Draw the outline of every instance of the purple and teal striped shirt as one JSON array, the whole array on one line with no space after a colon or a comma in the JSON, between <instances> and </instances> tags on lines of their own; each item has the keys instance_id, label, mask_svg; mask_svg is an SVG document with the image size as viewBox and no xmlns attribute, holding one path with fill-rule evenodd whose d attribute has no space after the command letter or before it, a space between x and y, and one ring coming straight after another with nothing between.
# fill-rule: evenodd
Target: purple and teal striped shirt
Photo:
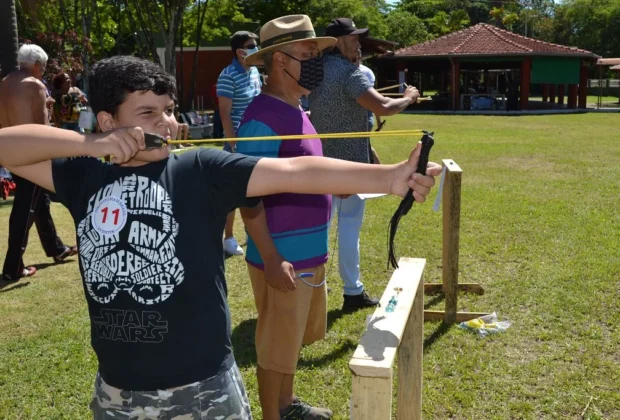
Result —
<instances>
[{"instance_id":1,"label":"purple and teal striped shirt","mask_svg":"<svg viewBox=\"0 0 620 420\"><path fill-rule=\"evenodd\" d=\"M331 195L326 195L285 193L263 197L268 228L279 254L294 266L295 270L312 268L325 263L328 257L328 233L331 208ZM312 124L301 108L295 108L284 102L262 93L247 108L238 131L238 137L278 136L308 134L317 134ZM316 139L293 140L245 141L237 143L237 153L253 156L288 158L302 156L323 156L321 141L317 135ZM263 263L255 243L250 236L245 261L263 270Z\"/></svg>"}]
</instances>

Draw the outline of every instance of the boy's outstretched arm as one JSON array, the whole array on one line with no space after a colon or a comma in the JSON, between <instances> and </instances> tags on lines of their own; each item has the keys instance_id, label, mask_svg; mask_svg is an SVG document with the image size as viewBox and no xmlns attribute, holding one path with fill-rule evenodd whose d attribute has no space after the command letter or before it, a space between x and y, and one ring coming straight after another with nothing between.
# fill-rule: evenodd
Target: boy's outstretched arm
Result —
<instances>
[{"instance_id":1,"label":"boy's outstretched arm","mask_svg":"<svg viewBox=\"0 0 620 420\"><path fill-rule=\"evenodd\" d=\"M81 156L102 157L112 154L114 163L123 163L131 159L137 151L145 149L143 131L139 128L122 129L100 134L82 134L77 132L40 125L31 124L0 129L0 165L7 168L13 173L55 193L52 176L51 160L56 158L75 157Z\"/></svg>"},{"instance_id":2,"label":"boy's outstretched arm","mask_svg":"<svg viewBox=\"0 0 620 420\"><path fill-rule=\"evenodd\" d=\"M423 202L430 191L435 182L434 177L441 173L441 166L429 161L426 177L415 173L421 149L421 142L412 153L407 161L392 165L375 165L355 163L341 160L317 157L302 157L287 159L261 159L257 164L250 178L246 194L251 197L287 192L317 194L328 194L387 193L404 197L411 187L414 191L414 197L416 201Z\"/></svg>"}]
</instances>

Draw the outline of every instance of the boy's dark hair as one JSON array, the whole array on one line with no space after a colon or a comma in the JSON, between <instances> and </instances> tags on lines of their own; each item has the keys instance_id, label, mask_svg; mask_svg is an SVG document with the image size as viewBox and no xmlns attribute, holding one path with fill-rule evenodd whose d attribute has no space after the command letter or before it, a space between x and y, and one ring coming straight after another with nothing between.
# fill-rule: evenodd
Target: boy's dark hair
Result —
<instances>
[{"instance_id":1,"label":"boy's dark hair","mask_svg":"<svg viewBox=\"0 0 620 420\"><path fill-rule=\"evenodd\" d=\"M231 48L234 56L236 57L236 50L243 47L246 41L250 39L257 40L258 42L259 37L255 34L251 32L247 31L238 31L232 35L231 40Z\"/></svg>"},{"instance_id":2,"label":"boy's dark hair","mask_svg":"<svg viewBox=\"0 0 620 420\"><path fill-rule=\"evenodd\" d=\"M117 56L101 60L93 66L89 76L89 101L95 115L102 111L108 112L115 117L119 107L125 100L127 94L139 91L151 91L157 95L168 95L176 102L176 85L175 78L169 74L159 65L147 60L131 56Z\"/></svg>"}]
</instances>

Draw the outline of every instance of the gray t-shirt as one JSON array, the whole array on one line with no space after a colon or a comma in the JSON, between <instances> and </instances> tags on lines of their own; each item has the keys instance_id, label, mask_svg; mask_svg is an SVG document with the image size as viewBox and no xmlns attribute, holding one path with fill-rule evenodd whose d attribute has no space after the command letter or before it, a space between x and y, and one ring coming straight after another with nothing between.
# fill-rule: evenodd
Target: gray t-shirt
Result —
<instances>
[{"instance_id":1,"label":"gray t-shirt","mask_svg":"<svg viewBox=\"0 0 620 420\"><path fill-rule=\"evenodd\" d=\"M330 53L324 57L324 79L321 85L309 95L309 101L312 123L318 133L368 132L368 111L355 101L373 86L363 72L354 64L338 53ZM363 138L341 139L331 139L323 140L323 152L324 156L356 162L369 163L369 137Z\"/></svg>"}]
</instances>

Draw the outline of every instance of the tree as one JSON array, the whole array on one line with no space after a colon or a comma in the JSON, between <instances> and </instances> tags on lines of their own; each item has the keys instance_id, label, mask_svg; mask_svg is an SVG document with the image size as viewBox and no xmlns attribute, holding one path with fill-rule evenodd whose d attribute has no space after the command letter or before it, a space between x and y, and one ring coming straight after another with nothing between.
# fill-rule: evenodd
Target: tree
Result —
<instances>
[{"instance_id":1,"label":"tree","mask_svg":"<svg viewBox=\"0 0 620 420\"><path fill-rule=\"evenodd\" d=\"M370 27L372 36L383 37L388 35L385 18L389 10L388 3L384 0L239 0L237 3L244 16L261 24L281 16L289 14L305 14L311 17L315 27L325 27L332 20L339 17L348 17L355 21L357 27Z\"/></svg>"},{"instance_id":2,"label":"tree","mask_svg":"<svg viewBox=\"0 0 620 420\"><path fill-rule=\"evenodd\" d=\"M179 30L181 17L188 6L190 0L130 0L126 0L127 9L129 9L129 4L131 4L135 10L136 21L149 47L153 60L160 63L168 73L175 74L176 70L175 58L177 45L179 36L178 32ZM165 47L164 60L162 64L156 49L156 38L161 39Z\"/></svg>"},{"instance_id":3,"label":"tree","mask_svg":"<svg viewBox=\"0 0 620 420\"><path fill-rule=\"evenodd\" d=\"M502 21L503 25L511 31L513 30L513 27L516 22L519 21L519 16L517 13L511 12L506 14L502 17Z\"/></svg>"},{"instance_id":4,"label":"tree","mask_svg":"<svg viewBox=\"0 0 620 420\"><path fill-rule=\"evenodd\" d=\"M488 2L484 1L473 1L466 9L471 21L471 24L474 25L480 23L488 23L490 17L489 13L491 9Z\"/></svg>"},{"instance_id":5,"label":"tree","mask_svg":"<svg viewBox=\"0 0 620 420\"><path fill-rule=\"evenodd\" d=\"M18 43L17 14L14 0L5 0L0 3L0 13L2 17L0 21L0 68L3 76L17 69L18 65L17 61Z\"/></svg>"},{"instance_id":6,"label":"tree","mask_svg":"<svg viewBox=\"0 0 620 420\"><path fill-rule=\"evenodd\" d=\"M426 41L432 38L422 20L416 16L408 12L401 10L396 10L389 13L386 19L390 40L399 43L400 47L405 47Z\"/></svg>"},{"instance_id":7,"label":"tree","mask_svg":"<svg viewBox=\"0 0 620 420\"><path fill-rule=\"evenodd\" d=\"M389 35L385 17L388 11L387 3L383 0L311 0L309 3L309 9L307 14L312 17L313 23L317 26L326 27L334 18L344 17L351 18L355 23L357 27L368 27L372 36L380 38L389 38Z\"/></svg>"},{"instance_id":8,"label":"tree","mask_svg":"<svg viewBox=\"0 0 620 420\"><path fill-rule=\"evenodd\" d=\"M183 28L180 33L182 38L181 49L184 46L193 46L195 50L194 61L192 64L190 90L189 98L194 98L195 92L196 81L198 74L198 52L201 45L212 40L217 37L222 38L231 36L231 31L226 27L220 26L223 21L229 22L233 24L238 23L244 23L250 21L239 10L238 6L234 0L223 0L217 1L201 0L197 0L185 13L182 20ZM182 86L179 86L179 97L184 99L184 92L182 92ZM180 70L181 74L180 77L181 81L185 70L181 62ZM182 101L180 101L181 109L184 110L187 104Z\"/></svg>"},{"instance_id":9,"label":"tree","mask_svg":"<svg viewBox=\"0 0 620 420\"><path fill-rule=\"evenodd\" d=\"M613 57L620 56L620 13L620 3L616 0L568 0L557 7L558 13L562 17L561 24L565 27L556 26L559 37L573 45L592 51L602 56Z\"/></svg>"},{"instance_id":10,"label":"tree","mask_svg":"<svg viewBox=\"0 0 620 420\"><path fill-rule=\"evenodd\" d=\"M504 8L502 7L494 7L490 10L489 14L492 18L496 26L501 26L502 21L504 14Z\"/></svg>"},{"instance_id":11,"label":"tree","mask_svg":"<svg viewBox=\"0 0 620 420\"><path fill-rule=\"evenodd\" d=\"M462 10L456 10L450 13L442 11L437 12L433 18L427 20L430 29L433 34L440 36L465 28L469 25L470 21L466 11Z\"/></svg>"}]
</instances>

